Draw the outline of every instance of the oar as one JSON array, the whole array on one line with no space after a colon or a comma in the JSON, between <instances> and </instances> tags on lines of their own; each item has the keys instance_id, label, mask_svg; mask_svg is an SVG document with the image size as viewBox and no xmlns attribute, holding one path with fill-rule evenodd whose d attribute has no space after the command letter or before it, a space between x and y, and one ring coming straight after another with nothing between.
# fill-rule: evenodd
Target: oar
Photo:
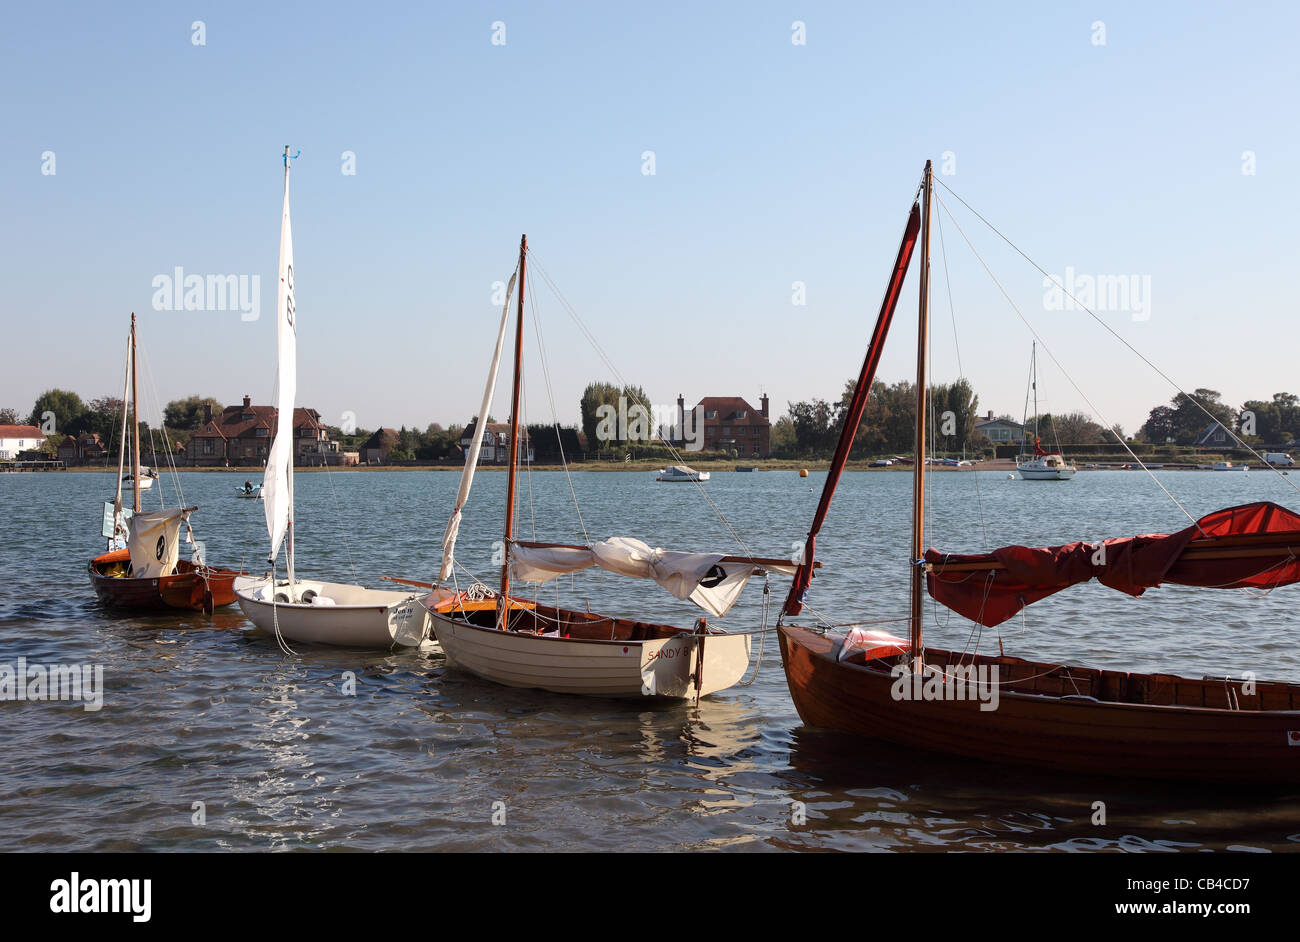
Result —
<instances>
[{"instance_id":1,"label":"oar","mask_svg":"<svg viewBox=\"0 0 1300 942\"><path fill-rule=\"evenodd\" d=\"M380 578L402 584L431 589L435 588L434 584L426 582L404 579L385 575Z\"/></svg>"}]
</instances>

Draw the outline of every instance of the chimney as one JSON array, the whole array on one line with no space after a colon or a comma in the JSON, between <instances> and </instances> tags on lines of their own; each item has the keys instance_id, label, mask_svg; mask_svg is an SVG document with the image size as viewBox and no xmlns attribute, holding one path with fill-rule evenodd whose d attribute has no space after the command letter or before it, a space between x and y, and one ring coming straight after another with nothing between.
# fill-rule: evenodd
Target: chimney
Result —
<instances>
[{"instance_id":1,"label":"chimney","mask_svg":"<svg viewBox=\"0 0 1300 942\"><path fill-rule=\"evenodd\" d=\"M987 412L987 419L988 421L992 421L994 417L992 409Z\"/></svg>"},{"instance_id":2,"label":"chimney","mask_svg":"<svg viewBox=\"0 0 1300 942\"><path fill-rule=\"evenodd\" d=\"M765 391L761 396L761 407L760 411L762 416L769 417L769 399Z\"/></svg>"},{"instance_id":3,"label":"chimney","mask_svg":"<svg viewBox=\"0 0 1300 942\"><path fill-rule=\"evenodd\" d=\"M251 400L250 396L246 395L243 398L243 407L246 411L250 408L251 404Z\"/></svg>"},{"instance_id":4,"label":"chimney","mask_svg":"<svg viewBox=\"0 0 1300 942\"><path fill-rule=\"evenodd\" d=\"M680 443L684 443L685 439L684 414L684 397L680 392L677 400L678 408L677 435L677 439Z\"/></svg>"}]
</instances>

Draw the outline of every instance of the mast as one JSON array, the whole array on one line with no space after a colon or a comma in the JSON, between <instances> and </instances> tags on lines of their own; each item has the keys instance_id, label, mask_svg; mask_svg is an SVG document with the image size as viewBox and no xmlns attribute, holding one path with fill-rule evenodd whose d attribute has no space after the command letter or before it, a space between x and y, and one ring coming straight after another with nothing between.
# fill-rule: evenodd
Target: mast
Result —
<instances>
[{"instance_id":1,"label":"mast","mask_svg":"<svg viewBox=\"0 0 1300 942\"><path fill-rule=\"evenodd\" d=\"M120 529L124 531L122 519L122 482L125 471L126 440L128 431L126 405L129 392L130 376L129 372L124 374L124 384L122 401L121 424L119 435L119 458L114 503L114 514L113 535L109 540L108 549L112 549ZM129 335L126 351L127 364L131 362L131 339Z\"/></svg>"},{"instance_id":2,"label":"mast","mask_svg":"<svg viewBox=\"0 0 1300 942\"><path fill-rule=\"evenodd\" d=\"M286 544L286 565L289 597L292 602L296 599L295 549L294 544L294 474L295 444L293 423L296 403L296 302L293 279L292 239L288 214L288 193L290 169L289 145L284 145L284 221L282 225L281 265L285 266L285 320L294 338L292 395L288 397L288 444L289 455L287 464L286 489L288 517L285 532ZM280 424L286 420L283 408L279 408L277 418L277 438L280 433ZM277 330L277 349L279 342L279 324Z\"/></svg>"},{"instance_id":3,"label":"mast","mask_svg":"<svg viewBox=\"0 0 1300 942\"><path fill-rule=\"evenodd\" d=\"M500 587L500 609L501 627L508 627L509 556L509 547L513 536L514 510L519 432L519 416L521 381L522 345L527 244L526 234L521 237L519 265L519 283L512 400L510 419L507 496L504 531L504 548ZM479 416L475 447L481 447L482 433L487 421L486 414Z\"/></svg>"},{"instance_id":4,"label":"mast","mask_svg":"<svg viewBox=\"0 0 1300 942\"><path fill-rule=\"evenodd\" d=\"M926 361L928 349L932 164L927 159L924 172L917 363L916 396L916 427L913 502L910 639L914 672L919 672L923 666L922 625L924 571L919 563L924 553L924 504L925 464L928 400Z\"/></svg>"},{"instance_id":5,"label":"mast","mask_svg":"<svg viewBox=\"0 0 1300 942\"><path fill-rule=\"evenodd\" d=\"M1036 451L1040 439L1039 416L1037 393L1036 360L1036 340L1032 343L1031 354L1031 386L1033 395L1035 419L1035 439Z\"/></svg>"},{"instance_id":6,"label":"mast","mask_svg":"<svg viewBox=\"0 0 1300 942\"><path fill-rule=\"evenodd\" d=\"M130 341L131 383L131 396L133 435L132 455L133 465L133 512L137 513L141 512L140 485L140 438L138 414L138 400L137 396L138 378L136 347L136 333L135 316L134 311L131 316Z\"/></svg>"}]
</instances>

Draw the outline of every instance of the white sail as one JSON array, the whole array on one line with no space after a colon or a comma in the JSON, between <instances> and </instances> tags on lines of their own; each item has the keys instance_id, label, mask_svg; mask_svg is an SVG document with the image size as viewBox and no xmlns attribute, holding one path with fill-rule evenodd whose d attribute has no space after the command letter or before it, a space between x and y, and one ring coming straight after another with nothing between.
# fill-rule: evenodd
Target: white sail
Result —
<instances>
[{"instance_id":1,"label":"white sail","mask_svg":"<svg viewBox=\"0 0 1300 942\"><path fill-rule=\"evenodd\" d=\"M287 533L288 537L287 557L290 583L293 583L293 493L292 470L294 442L293 420L296 395L296 336L293 257L289 199L289 164L286 151L282 219L277 294L278 397L276 433L269 453L264 486L264 508L270 540L269 560L275 560Z\"/></svg>"},{"instance_id":2,"label":"white sail","mask_svg":"<svg viewBox=\"0 0 1300 942\"><path fill-rule=\"evenodd\" d=\"M443 553L437 585L441 584L451 577L454 565L454 549L458 534L463 508L467 502L480 453L483 433L493 398L507 329L510 301L518 272L512 274L508 284L506 298L501 317L498 337L475 429L475 435L463 470L455 506L446 527L442 541Z\"/></svg>"},{"instance_id":3,"label":"white sail","mask_svg":"<svg viewBox=\"0 0 1300 942\"><path fill-rule=\"evenodd\" d=\"M544 582L563 574L595 566L627 577L652 579L677 598L690 601L720 618L733 606L756 567L752 562L727 558L725 553L691 553L653 548L636 538L614 537L587 547L536 547L517 544L511 547L511 575L521 581ZM777 571L794 572L794 564L787 567L772 567Z\"/></svg>"},{"instance_id":4,"label":"white sail","mask_svg":"<svg viewBox=\"0 0 1300 942\"><path fill-rule=\"evenodd\" d=\"M193 508L143 512L133 515L128 522L128 545L130 553L133 578L157 578L173 574L177 563L180 538L179 529Z\"/></svg>"}]
</instances>

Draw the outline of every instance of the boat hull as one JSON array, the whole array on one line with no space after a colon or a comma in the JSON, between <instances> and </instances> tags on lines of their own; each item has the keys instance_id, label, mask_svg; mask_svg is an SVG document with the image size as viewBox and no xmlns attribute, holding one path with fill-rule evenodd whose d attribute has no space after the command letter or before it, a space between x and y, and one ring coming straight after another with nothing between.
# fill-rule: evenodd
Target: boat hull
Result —
<instances>
[{"instance_id":1,"label":"boat hull","mask_svg":"<svg viewBox=\"0 0 1300 942\"><path fill-rule=\"evenodd\" d=\"M994 710L981 710L979 700L894 699L896 679L882 661L873 667L835 659L835 642L805 629L783 627L779 633L783 664L794 703L804 723L893 743L902 747L1001 764L1026 766L1058 772L1235 784L1300 784L1300 696L1295 685L1267 685L1291 690L1275 695L1287 709L1232 709L1116 702L1079 695L1048 695L1002 691ZM1184 680L1189 689L1222 690L1224 686L1162 675L1125 675L1109 672L1112 682L1137 681L1168 684ZM940 664L958 656L930 649L926 660ZM1029 662L1000 657L981 660L1011 667Z\"/></svg>"},{"instance_id":2,"label":"boat hull","mask_svg":"<svg viewBox=\"0 0 1300 942\"><path fill-rule=\"evenodd\" d=\"M298 579L295 586L300 593L310 592L337 602L333 605L274 603L274 597L287 591L286 583L280 582L273 589L266 577L249 577L236 582L235 593L241 610L264 633L274 636L278 632L286 641L354 648L382 649L419 646L428 636L429 616L415 594L399 591L370 589L359 586Z\"/></svg>"},{"instance_id":3,"label":"boat hull","mask_svg":"<svg viewBox=\"0 0 1300 942\"><path fill-rule=\"evenodd\" d=\"M97 597L103 604L119 608L147 611L161 611L171 609L206 611L233 604L236 600L233 584L235 580L246 574L236 571L210 567L196 567L188 560L178 561L175 574L154 578L133 578L112 573L124 573L129 569L130 555L127 549L105 553L91 560L88 567L89 577Z\"/></svg>"},{"instance_id":4,"label":"boat hull","mask_svg":"<svg viewBox=\"0 0 1300 942\"><path fill-rule=\"evenodd\" d=\"M512 687L539 689L557 693L625 699L695 699L694 674L703 656L703 668L698 696L705 696L735 685L742 679L749 665L751 639L749 635L713 634L700 636L684 632L675 637L646 640L591 640L544 636L475 625L454 615L433 611L431 627L450 663L486 680Z\"/></svg>"}]
</instances>

